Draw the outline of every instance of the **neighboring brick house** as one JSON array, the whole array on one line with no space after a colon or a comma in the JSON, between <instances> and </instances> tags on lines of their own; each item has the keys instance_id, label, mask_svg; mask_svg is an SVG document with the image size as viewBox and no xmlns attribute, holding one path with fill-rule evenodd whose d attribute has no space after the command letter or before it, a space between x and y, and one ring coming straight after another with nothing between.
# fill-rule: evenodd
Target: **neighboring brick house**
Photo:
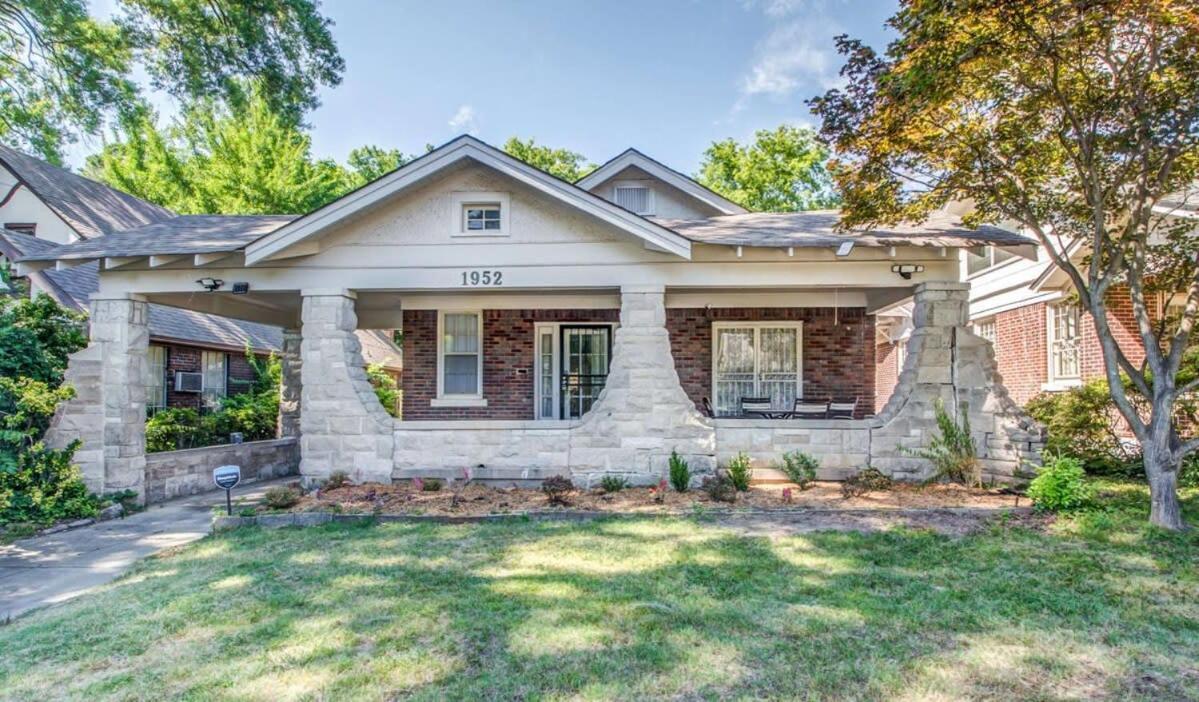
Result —
<instances>
[{"instance_id":1,"label":"neighboring brick house","mask_svg":"<svg viewBox=\"0 0 1199 702\"><path fill-rule=\"evenodd\" d=\"M0 144L0 259L11 259L43 252L62 244L99 238L120 232L179 219L175 213ZM162 304L149 305L150 346L147 356L147 408L150 413L161 407L211 407L223 396L248 389L253 380L253 370L245 356L247 347L260 356L281 351L282 331L278 326L235 319ZM99 261L29 272L27 276L31 294L45 293L66 307L86 312L90 295L99 289ZM366 356L398 377L402 365L399 350L389 340L390 333L363 331L359 334ZM185 390L177 389L178 374L201 374L201 385Z\"/></svg>"}]
</instances>

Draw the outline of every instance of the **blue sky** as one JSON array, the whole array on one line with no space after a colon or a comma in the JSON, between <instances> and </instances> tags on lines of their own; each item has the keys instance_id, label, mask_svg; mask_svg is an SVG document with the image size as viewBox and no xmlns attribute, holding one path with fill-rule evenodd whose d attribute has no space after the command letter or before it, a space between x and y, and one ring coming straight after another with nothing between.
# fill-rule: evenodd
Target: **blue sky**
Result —
<instances>
[{"instance_id":1,"label":"blue sky","mask_svg":"<svg viewBox=\"0 0 1199 702\"><path fill-rule=\"evenodd\" d=\"M882 23L898 8L896 0L697 0L513 2L374 2L367 0L327 0L321 9L336 22L332 31L347 65L341 86L321 91L322 106L309 116L316 155L342 160L352 147L369 143L419 154L426 143L439 144L465 131L497 145L513 134L581 152L597 163L632 145L684 172L693 172L709 142L724 138L748 139L754 130L784 123L813 123L804 100L836 84L840 61L833 48L833 36L844 32L880 47L889 39ZM95 141L79 145L78 156L96 149ZM96 0L101 12L111 0Z\"/></svg>"}]
</instances>

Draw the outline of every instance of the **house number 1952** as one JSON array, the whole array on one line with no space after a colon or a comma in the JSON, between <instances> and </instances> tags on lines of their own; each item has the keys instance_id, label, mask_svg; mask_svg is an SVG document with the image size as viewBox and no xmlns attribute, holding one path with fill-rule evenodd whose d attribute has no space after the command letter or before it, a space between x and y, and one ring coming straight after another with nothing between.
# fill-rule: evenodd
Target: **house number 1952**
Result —
<instances>
[{"instance_id":1,"label":"house number 1952","mask_svg":"<svg viewBox=\"0 0 1199 702\"><path fill-rule=\"evenodd\" d=\"M475 270L473 271L464 271L461 273L462 277L462 286L501 286L503 277L502 271L496 270L485 270L481 271Z\"/></svg>"}]
</instances>

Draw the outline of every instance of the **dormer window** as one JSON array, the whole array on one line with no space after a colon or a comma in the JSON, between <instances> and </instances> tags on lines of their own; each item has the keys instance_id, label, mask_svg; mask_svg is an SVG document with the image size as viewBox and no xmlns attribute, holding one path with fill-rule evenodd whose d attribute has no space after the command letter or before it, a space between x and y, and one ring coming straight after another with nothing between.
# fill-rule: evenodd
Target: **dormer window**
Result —
<instances>
[{"instance_id":1,"label":"dormer window","mask_svg":"<svg viewBox=\"0 0 1199 702\"><path fill-rule=\"evenodd\" d=\"M634 183L615 184L613 200L616 205L640 215L654 215L654 203L653 192L648 186Z\"/></svg>"},{"instance_id":2,"label":"dormer window","mask_svg":"<svg viewBox=\"0 0 1199 702\"><path fill-rule=\"evenodd\" d=\"M477 237L508 236L510 232L509 227L511 206L509 193L501 192L454 192L453 200L451 235L458 237Z\"/></svg>"}]
</instances>

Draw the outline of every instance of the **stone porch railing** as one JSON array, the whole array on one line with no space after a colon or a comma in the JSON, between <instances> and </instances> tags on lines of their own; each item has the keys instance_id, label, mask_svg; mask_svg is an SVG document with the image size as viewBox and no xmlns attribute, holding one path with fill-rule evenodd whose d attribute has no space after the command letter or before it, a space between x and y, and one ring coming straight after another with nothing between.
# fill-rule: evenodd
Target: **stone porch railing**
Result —
<instances>
[{"instance_id":1,"label":"stone porch railing","mask_svg":"<svg viewBox=\"0 0 1199 702\"><path fill-rule=\"evenodd\" d=\"M147 503L155 503L174 498L214 490L212 472L217 466L233 464L241 467L243 481L252 481L299 474L299 442L294 436L286 438L203 447L183 450L149 453L146 458L145 498Z\"/></svg>"}]
</instances>

